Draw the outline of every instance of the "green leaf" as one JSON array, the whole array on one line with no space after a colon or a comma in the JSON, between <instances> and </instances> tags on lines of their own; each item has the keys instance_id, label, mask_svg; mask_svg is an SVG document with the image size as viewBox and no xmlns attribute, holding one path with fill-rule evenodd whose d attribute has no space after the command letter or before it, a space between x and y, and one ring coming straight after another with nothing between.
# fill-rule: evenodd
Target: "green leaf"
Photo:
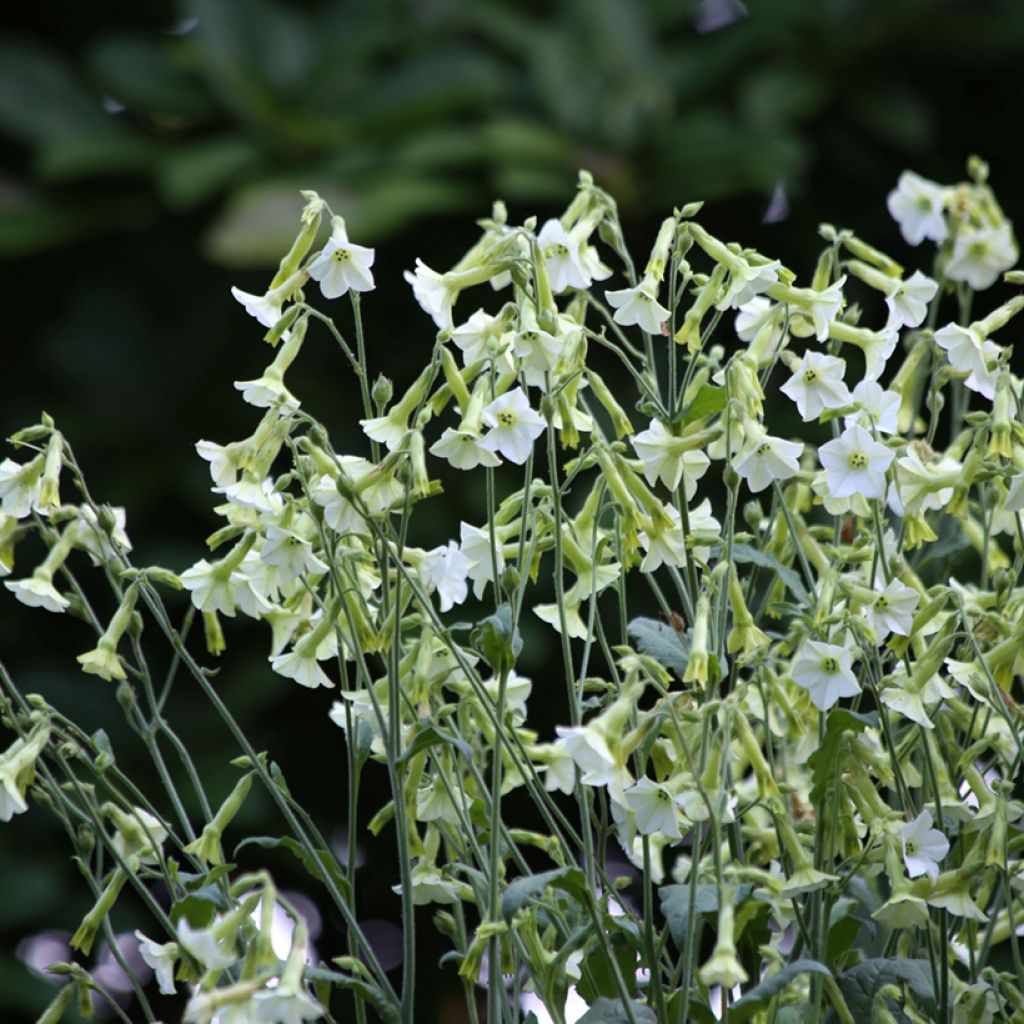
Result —
<instances>
[{"instance_id":1,"label":"green leaf","mask_svg":"<svg viewBox=\"0 0 1024 1024\"><path fill-rule=\"evenodd\" d=\"M876 713L860 713L841 708L833 708L828 715L825 734L822 744L808 759L807 764L811 771L813 783L810 794L813 805L820 807L827 798L827 791L833 780L839 749L844 734L848 732L861 732L869 727L877 728L878 722Z\"/></svg>"},{"instance_id":2,"label":"green leaf","mask_svg":"<svg viewBox=\"0 0 1024 1024\"><path fill-rule=\"evenodd\" d=\"M837 982L854 1019L860 1021L871 1021L874 1003L880 989L888 985L906 985L927 1012L935 1012L935 995L928 961L921 959L877 958L865 961L840 975ZM829 1016L829 1021L837 1019L833 1010Z\"/></svg>"},{"instance_id":3,"label":"green leaf","mask_svg":"<svg viewBox=\"0 0 1024 1024\"><path fill-rule=\"evenodd\" d=\"M234 854L236 859L240 850L247 846L254 845L264 849L284 848L288 850L299 860L310 875L318 881L323 881L323 873L327 873L342 894L348 894L348 880L340 870L336 857L326 849L315 850L319 865L296 840L290 837L274 838L276 837L247 837L235 847Z\"/></svg>"},{"instance_id":4,"label":"green leaf","mask_svg":"<svg viewBox=\"0 0 1024 1024\"><path fill-rule=\"evenodd\" d=\"M557 888L573 896L582 897L586 890L585 878L581 869L576 867L565 867L520 878L509 885L502 897L502 915L507 921L529 901L540 898L548 887Z\"/></svg>"},{"instance_id":5,"label":"green leaf","mask_svg":"<svg viewBox=\"0 0 1024 1024\"><path fill-rule=\"evenodd\" d=\"M470 633L470 642L483 657L496 675L512 670L522 649L522 640L517 629L513 628L511 606L506 602L499 607L495 613L480 621Z\"/></svg>"},{"instance_id":6,"label":"green leaf","mask_svg":"<svg viewBox=\"0 0 1024 1024\"><path fill-rule=\"evenodd\" d=\"M620 1000L599 997L591 1005L588 1011L582 1017L578 1018L580 1024L629 1024L630 1019L627 1015L624 1006ZM632 1010L634 1020L639 1024L657 1024L657 1018L653 1011L647 1006L631 999L629 1005Z\"/></svg>"},{"instance_id":7,"label":"green leaf","mask_svg":"<svg viewBox=\"0 0 1024 1024\"><path fill-rule=\"evenodd\" d=\"M763 980L734 1004L729 1014L730 1024L740 1024L747 1020L773 997L798 977L804 974L817 974L831 976L832 972L826 965L811 959L802 959L793 962Z\"/></svg>"},{"instance_id":8,"label":"green leaf","mask_svg":"<svg viewBox=\"0 0 1024 1024\"><path fill-rule=\"evenodd\" d=\"M682 634L667 624L650 618L635 618L627 626L628 634L635 638L640 652L653 658L666 667L681 676L685 669L689 655L688 647Z\"/></svg>"},{"instance_id":9,"label":"green leaf","mask_svg":"<svg viewBox=\"0 0 1024 1024\"><path fill-rule=\"evenodd\" d=\"M662 886L659 890L661 909L676 945L681 949L685 942L689 917L690 893L690 883L682 883ZM713 883L699 883L696 888L694 910L697 915L715 914L718 910L718 887ZM753 889L752 883L741 883L735 887L733 897L734 903L738 906L749 897Z\"/></svg>"},{"instance_id":10,"label":"green leaf","mask_svg":"<svg viewBox=\"0 0 1024 1024\"><path fill-rule=\"evenodd\" d=\"M705 383L699 390L696 396L683 413L681 424L684 426L695 421L721 412L726 407L727 397L725 388Z\"/></svg>"},{"instance_id":11,"label":"green leaf","mask_svg":"<svg viewBox=\"0 0 1024 1024\"><path fill-rule=\"evenodd\" d=\"M398 1024L401 1020L400 1008L387 998L377 986L363 979L353 977L322 967L307 967L304 975L318 984L327 984L343 989L352 991L369 1004L386 1024ZM321 1000L326 1004L327 1000Z\"/></svg>"},{"instance_id":12,"label":"green leaf","mask_svg":"<svg viewBox=\"0 0 1024 1024\"><path fill-rule=\"evenodd\" d=\"M744 544L734 544L732 548L732 559L738 563L752 563L764 568L769 569L779 577L794 596L805 606L811 605L812 601L797 572L781 563L774 556Z\"/></svg>"},{"instance_id":13,"label":"green leaf","mask_svg":"<svg viewBox=\"0 0 1024 1024\"><path fill-rule=\"evenodd\" d=\"M420 752L438 745L449 745L457 749L468 758L472 759L473 753L472 748L464 740L443 731L432 725L418 728L413 740L406 748L397 762L404 763Z\"/></svg>"}]
</instances>

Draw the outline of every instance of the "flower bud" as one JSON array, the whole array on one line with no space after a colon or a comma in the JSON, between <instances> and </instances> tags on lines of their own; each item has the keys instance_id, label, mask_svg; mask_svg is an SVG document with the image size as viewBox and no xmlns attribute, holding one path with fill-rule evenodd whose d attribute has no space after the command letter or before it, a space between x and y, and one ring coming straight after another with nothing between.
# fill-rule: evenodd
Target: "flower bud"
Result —
<instances>
[{"instance_id":1,"label":"flower bud","mask_svg":"<svg viewBox=\"0 0 1024 1024\"><path fill-rule=\"evenodd\" d=\"M379 374L373 384L371 391L371 397L379 413L383 413L383 411L391 401L394 389L393 382L382 374Z\"/></svg>"}]
</instances>

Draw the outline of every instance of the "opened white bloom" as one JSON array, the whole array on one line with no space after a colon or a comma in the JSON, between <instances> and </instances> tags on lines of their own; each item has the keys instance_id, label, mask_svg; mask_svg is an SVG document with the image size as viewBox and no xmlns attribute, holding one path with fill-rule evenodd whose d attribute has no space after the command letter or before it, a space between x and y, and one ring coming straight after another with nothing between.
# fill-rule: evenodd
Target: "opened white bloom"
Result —
<instances>
[{"instance_id":1,"label":"opened white bloom","mask_svg":"<svg viewBox=\"0 0 1024 1024\"><path fill-rule=\"evenodd\" d=\"M212 564L203 558L179 576L184 588L190 591L193 604L201 612L217 612L233 618L238 608L245 614L253 617L270 608L267 602L256 593L249 578L236 567L230 567L221 562Z\"/></svg>"},{"instance_id":2,"label":"opened white bloom","mask_svg":"<svg viewBox=\"0 0 1024 1024\"><path fill-rule=\"evenodd\" d=\"M973 326L964 327L951 323L934 333L934 341L946 352L950 365L957 371L970 373L964 385L990 399L994 399L997 375L990 367L1000 353L1000 347L986 338Z\"/></svg>"},{"instance_id":3,"label":"opened white bloom","mask_svg":"<svg viewBox=\"0 0 1024 1024\"><path fill-rule=\"evenodd\" d=\"M44 466L44 456L40 454L23 466L8 457L0 465L0 499L4 513L16 519L27 517L35 507L40 496Z\"/></svg>"},{"instance_id":4,"label":"opened white bloom","mask_svg":"<svg viewBox=\"0 0 1024 1024\"><path fill-rule=\"evenodd\" d=\"M693 449L685 439L672 434L660 420L652 419L648 429L630 438L632 443L643 464L645 479L653 486L658 479L671 491L675 491L681 480L685 480L685 494L687 501L691 500L696 489L696 483L706 472L710 463L708 456L702 451Z\"/></svg>"},{"instance_id":5,"label":"opened white bloom","mask_svg":"<svg viewBox=\"0 0 1024 1024\"><path fill-rule=\"evenodd\" d=\"M430 315L439 328L451 327L452 307L455 300L455 292L449 289L444 275L431 269L418 258L415 272L405 271L404 278L412 286L415 297L422 309Z\"/></svg>"},{"instance_id":6,"label":"opened white bloom","mask_svg":"<svg viewBox=\"0 0 1024 1024\"><path fill-rule=\"evenodd\" d=\"M462 429L446 428L439 439L428 449L430 453L449 462L453 467L462 470L471 470L481 465L493 467L500 465L500 460L494 452L482 445L482 435L478 432Z\"/></svg>"},{"instance_id":7,"label":"opened white bloom","mask_svg":"<svg viewBox=\"0 0 1024 1024\"><path fill-rule=\"evenodd\" d=\"M199 456L210 464L210 471L213 482L220 487L228 486L236 482L238 470L238 447L234 445L222 446L210 441L202 440L195 443L196 452Z\"/></svg>"},{"instance_id":8,"label":"opened white bloom","mask_svg":"<svg viewBox=\"0 0 1024 1024\"><path fill-rule=\"evenodd\" d=\"M13 581L5 581L4 585L22 603L29 607L38 607L54 613L63 613L69 606L69 602L53 585L51 573L39 567L31 577Z\"/></svg>"},{"instance_id":9,"label":"opened white bloom","mask_svg":"<svg viewBox=\"0 0 1024 1024\"><path fill-rule=\"evenodd\" d=\"M247 313L268 329L273 327L281 317L282 313L280 297L272 294L257 295L245 292L235 287L231 287L231 294L244 308Z\"/></svg>"},{"instance_id":10,"label":"opened white bloom","mask_svg":"<svg viewBox=\"0 0 1024 1024\"><path fill-rule=\"evenodd\" d=\"M781 307L763 296L756 296L739 308L735 321L735 330L741 340L751 342L768 323L773 325L768 345L769 350L773 348L782 335L782 324Z\"/></svg>"},{"instance_id":11,"label":"opened white bloom","mask_svg":"<svg viewBox=\"0 0 1024 1024\"><path fill-rule=\"evenodd\" d=\"M843 287L846 281L845 275L822 291L807 291L802 309L811 319L817 340L824 341L828 337L830 324L838 314L844 303Z\"/></svg>"},{"instance_id":12,"label":"opened white bloom","mask_svg":"<svg viewBox=\"0 0 1024 1024\"><path fill-rule=\"evenodd\" d=\"M931 813L924 808L914 821L903 826L901 830L904 863L909 877L914 878L927 874L933 881L937 879L939 872L939 864L948 853L950 844L942 833L932 828L933 820Z\"/></svg>"},{"instance_id":13,"label":"opened white bloom","mask_svg":"<svg viewBox=\"0 0 1024 1024\"><path fill-rule=\"evenodd\" d=\"M585 785L596 786L614 785L621 777L622 770L617 763L605 737L597 726L590 724L585 726L567 727L557 726L556 730L561 746L581 771L580 781Z\"/></svg>"},{"instance_id":14,"label":"opened white bloom","mask_svg":"<svg viewBox=\"0 0 1024 1024\"><path fill-rule=\"evenodd\" d=\"M906 455L895 461L895 482L888 495L889 505L897 515L917 516L926 511L942 509L949 503L963 470L962 465L954 459L945 457L924 463L913 446L908 446Z\"/></svg>"},{"instance_id":15,"label":"opened white bloom","mask_svg":"<svg viewBox=\"0 0 1024 1024\"><path fill-rule=\"evenodd\" d=\"M234 382L235 389L241 392L244 401L257 408L271 408L279 405L290 410L299 409L300 403L284 384L283 374L273 368L268 368L262 377L251 380Z\"/></svg>"},{"instance_id":16,"label":"opened white bloom","mask_svg":"<svg viewBox=\"0 0 1024 1024\"><path fill-rule=\"evenodd\" d=\"M656 783L645 776L624 792L626 804L633 813L637 831L644 835L661 834L671 839L681 839L677 801L663 784Z\"/></svg>"},{"instance_id":17,"label":"opened white bloom","mask_svg":"<svg viewBox=\"0 0 1024 1024\"><path fill-rule=\"evenodd\" d=\"M25 797L28 787L34 781L36 761L50 738L50 726L44 722L36 725L28 736L16 739L0 756L0 822L9 822L15 814L24 813L28 808Z\"/></svg>"},{"instance_id":18,"label":"opened white bloom","mask_svg":"<svg viewBox=\"0 0 1024 1024\"><path fill-rule=\"evenodd\" d=\"M176 942L161 944L155 942L137 929L134 933L139 942L138 952L142 959L154 972L160 993L167 995L175 995L174 973L175 965L179 955L179 948Z\"/></svg>"},{"instance_id":19,"label":"opened white bloom","mask_svg":"<svg viewBox=\"0 0 1024 1024\"><path fill-rule=\"evenodd\" d=\"M859 494L866 498L882 498L886 490L886 472L896 455L882 443L874 440L869 432L859 425L855 424L845 429L840 437L819 447L819 460L827 472L827 481L830 494L838 498Z\"/></svg>"},{"instance_id":20,"label":"opened white bloom","mask_svg":"<svg viewBox=\"0 0 1024 1024\"><path fill-rule=\"evenodd\" d=\"M825 409L836 409L850 404L851 396L843 380L846 365L843 359L808 350L804 355L791 377L779 389L795 403L804 422L816 420Z\"/></svg>"},{"instance_id":21,"label":"opened white bloom","mask_svg":"<svg viewBox=\"0 0 1024 1024\"><path fill-rule=\"evenodd\" d=\"M761 264L751 263L738 258L730 268L730 276L723 296L716 304L716 309L723 311L729 309L741 309L778 281L778 271L781 265L779 260Z\"/></svg>"},{"instance_id":22,"label":"opened white bloom","mask_svg":"<svg viewBox=\"0 0 1024 1024\"><path fill-rule=\"evenodd\" d=\"M875 381L863 380L856 385L851 396L852 402L860 407L859 411L844 417L844 425L848 427L857 424L867 428L874 426L875 431L886 433L896 433L898 429L898 415L902 400L899 393L884 389Z\"/></svg>"},{"instance_id":23,"label":"opened white bloom","mask_svg":"<svg viewBox=\"0 0 1024 1024\"><path fill-rule=\"evenodd\" d=\"M661 305L657 298L656 285L645 278L640 284L632 288L605 292L606 298L614 309L613 320L623 326L637 325L650 334L660 334L662 325L670 318L670 311Z\"/></svg>"},{"instance_id":24,"label":"opened white bloom","mask_svg":"<svg viewBox=\"0 0 1024 1024\"><path fill-rule=\"evenodd\" d=\"M225 934L227 923L226 919L217 919L207 928L193 928L185 917L180 917L176 926L178 946L209 970L223 970L238 960L234 952L233 931L231 936Z\"/></svg>"},{"instance_id":25,"label":"opened white bloom","mask_svg":"<svg viewBox=\"0 0 1024 1024\"><path fill-rule=\"evenodd\" d=\"M996 227L964 228L954 237L953 250L946 268L946 275L950 280L963 281L976 290L983 290L994 284L1003 272L1013 267L1017 261L1018 252L1010 224L1005 222Z\"/></svg>"},{"instance_id":26,"label":"opened white bloom","mask_svg":"<svg viewBox=\"0 0 1024 1024\"><path fill-rule=\"evenodd\" d=\"M440 599L440 610L445 613L456 604L460 604L466 600L468 592L466 580L472 565L470 558L465 555L453 540L446 545L437 547L427 552L419 567L420 575L429 591L436 591Z\"/></svg>"},{"instance_id":27,"label":"opened white bloom","mask_svg":"<svg viewBox=\"0 0 1024 1024\"><path fill-rule=\"evenodd\" d=\"M803 443L787 441L767 434L759 428L750 431L745 445L734 464L734 469L746 482L752 493L766 489L773 481L784 481L799 473L799 460L804 448Z\"/></svg>"},{"instance_id":28,"label":"opened white bloom","mask_svg":"<svg viewBox=\"0 0 1024 1024\"><path fill-rule=\"evenodd\" d=\"M499 453L510 461L518 465L525 463L531 452L535 441L544 432L545 423L542 417L531 408L526 395L520 387L516 387L493 401L482 410L482 421L491 428L479 444L487 450Z\"/></svg>"},{"instance_id":29,"label":"opened white bloom","mask_svg":"<svg viewBox=\"0 0 1024 1024\"><path fill-rule=\"evenodd\" d=\"M846 647L806 639L802 645L791 669L791 675L795 682L807 691L812 702L820 711L826 711L842 698L854 696L860 692L860 686L851 668L852 654Z\"/></svg>"},{"instance_id":30,"label":"opened white bloom","mask_svg":"<svg viewBox=\"0 0 1024 1024\"><path fill-rule=\"evenodd\" d=\"M557 219L548 219L536 238L545 257L551 288L557 294L570 288L584 289L590 286L591 281L582 264L579 244L573 241L565 229Z\"/></svg>"},{"instance_id":31,"label":"opened white bloom","mask_svg":"<svg viewBox=\"0 0 1024 1024\"><path fill-rule=\"evenodd\" d=\"M904 239L911 245L918 246L926 237L939 244L946 239L948 229L944 213L946 190L941 186L910 171L905 171L899 177L897 187L887 198L887 207L891 215L897 222Z\"/></svg>"},{"instance_id":32,"label":"opened white bloom","mask_svg":"<svg viewBox=\"0 0 1024 1024\"><path fill-rule=\"evenodd\" d=\"M492 316L479 309L463 324L453 329L451 339L462 352L464 364L468 366L481 359L496 356L504 347L502 340L504 329L504 321L499 317Z\"/></svg>"},{"instance_id":33,"label":"opened white bloom","mask_svg":"<svg viewBox=\"0 0 1024 1024\"><path fill-rule=\"evenodd\" d=\"M537 327L519 331L514 337L514 349L519 361L526 382L529 386L544 387L545 375L554 371L565 345L565 340Z\"/></svg>"},{"instance_id":34,"label":"opened white bloom","mask_svg":"<svg viewBox=\"0 0 1024 1024\"><path fill-rule=\"evenodd\" d=\"M492 560L490 528L476 528L462 521L460 525L460 550L469 561L467 576L473 583L473 593L478 600L483 596L487 583L493 582L494 560L497 564L497 570L500 575L504 567L504 557L500 538L496 538L495 553L497 558Z\"/></svg>"},{"instance_id":35,"label":"opened white bloom","mask_svg":"<svg viewBox=\"0 0 1024 1024\"><path fill-rule=\"evenodd\" d=\"M339 218L335 218L332 236L324 248L307 267L310 276L319 283L323 296L328 299L338 298L349 291L364 292L374 289L374 280L370 268L374 262L375 250L349 242L343 222Z\"/></svg>"},{"instance_id":36,"label":"opened white bloom","mask_svg":"<svg viewBox=\"0 0 1024 1024\"><path fill-rule=\"evenodd\" d=\"M894 577L879 593L877 597L864 611L865 617L873 630L883 639L891 632L903 636L910 636L914 613L920 601L920 594Z\"/></svg>"},{"instance_id":37,"label":"opened white bloom","mask_svg":"<svg viewBox=\"0 0 1024 1024\"><path fill-rule=\"evenodd\" d=\"M1011 478L1010 483L1003 505L1003 510L1007 512L1011 512L1015 513L1024 510L1024 472L1017 474Z\"/></svg>"},{"instance_id":38,"label":"opened white bloom","mask_svg":"<svg viewBox=\"0 0 1024 1024\"><path fill-rule=\"evenodd\" d=\"M312 544L293 530L270 524L266 531L266 538L259 552L259 557L262 562L277 568L279 583L285 584L303 575L326 573L329 567L313 552Z\"/></svg>"},{"instance_id":39,"label":"opened white bloom","mask_svg":"<svg viewBox=\"0 0 1024 1024\"><path fill-rule=\"evenodd\" d=\"M885 301L889 311L889 316L886 326L890 328L903 326L913 328L918 327L926 319L928 306L937 293L938 283L917 269L906 281L900 281L895 289L887 295Z\"/></svg>"},{"instance_id":40,"label":"opened white bloom","mask_svg":"<svg viewBox=\"0 0 1024 1024\"><path fill-rule=\"evenodd\" d=\"M259 479L246 471L241 479L227 486L213 489L213 493L224 495L231 504L243 509L249 509L273 515L279 514L283 508L283 499L274 487L273 481L268 478Z\"/></svg>"}]
</instances>

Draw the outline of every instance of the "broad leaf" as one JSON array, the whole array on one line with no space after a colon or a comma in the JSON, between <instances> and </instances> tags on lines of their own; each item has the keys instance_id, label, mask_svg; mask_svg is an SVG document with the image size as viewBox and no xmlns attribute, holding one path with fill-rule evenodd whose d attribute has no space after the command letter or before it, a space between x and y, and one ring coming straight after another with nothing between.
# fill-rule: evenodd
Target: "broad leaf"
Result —
<instances>
[{"instance_id":1,"label":"broad leaf","mask_svg":"<svg viewBox=\"0 0 1024 1024\"><path fill-rule=\"evenodd\" d=\"M502 897L502 915L507 921L530 900L540 898L548 887L558 888L572 895L579 896L585 891L585 878L581 869L576 867L565 867L520 878L510 884Z\"/></svg>"},{"instance_id":2,"label":"broad leaf","mask_svg":"<svg viewBox=\"0 0 1024 1024\"><path fill-rule=\"evenodd\" d=\"M594 1001L587 1012L578 1019L580 1024L629 1024L630 1018L627 1014L621 1001L601 997ZM630 1001L633 1017L637 1024L657 1024L657 1018L653 1011L647 1006L635 1001Z\"/></svg>"},{"instance_id":3,"label":"broad leaf","mask_svg":"<svg viewBox=\"0 0 1024 1024\"><path fill-rule=\"evenodd\" d=\"M699 419L719 413L724 409L727 401L725 388L708 384L704 384L683 414L682 425L686 425Z\"/></svg>"},{"instance_id":4,"label":"broad leaf","mask_svg":"<svg viewBox=\"0 0 1024 1024\"><path fill-rule=\"evenodd\" d=\"M928 960L918 959L877 958L863 962L840 975L837 981L853 1018L858 1021L871 1021L874 1003L879 991L887 985L906 985L928 1013L935 1010L935 996ZM837 1019L833 1011L829 1016L829 1021Z\"/></svg>"},{"instance_id":5,"label":"broad leaf","mask_svg":"<svg viewBox=\"0 0 1024 1024\"><path fill-rule=\"evenodd\" d=\"M845 733L850 732L860 732L870 727L875 728L878 724L877 716L873 713L860 713L841 708L833 708L828 715L826 731L822 744L807 760L813 782L810 794L813 804L819 808L826 799L828 789L833 780L839 750Z\"/></svg>"},{"instance_id":6,"label":"broad leaf","mask_svg":"<svg viewBox=\"0 0 1024 1024\"><path fill-rule=\"evenodd\" d=\"M740 1024L748 1019L761 1008L775 995L801 975L810 973L831 976L831 972L826 965L811 959L801 959L789 964L763 980L734 1004L729 1014L730 1024Z\"/></svg>"},{"instance_id":7,"label":"broad leaf","mask_svg":"<svg viewBox=\"0 0 1024 1024\"><path fill-rule=\"evenodd\" d=\"M734 544L731 549L733 561L740 563L751 563L770 570L781 579L784 584L803 606L807 606L813 603L798 573L791 568L785 566L774 556L745 544Z\"/></svg>"},{"instance_id":8,"label":"broad leaf","mask_svg":"<svg viewBox=\"0 0 1024 1024\"><path fill-rule=\"evenodd\" d=\"M684 945L689 919L690 895L690 883L664 885L658 890L662 913L665 917L674 941L680 949ZM713 914L718 912L718 887L712 883L700 883L696 888L694 911L697 915ZM752 883L741 883L733 890L733 901L737 906L747 899L753 888Z\"/></svg>"},{"instance_id":9,"label":"broad leaf","mask_svg":"<svg viewBox=\"0 0 1024 1024\"><path fill-rule=\"evenodd\" d=\"M312 877L321 882L325 872L344 895L348 892L348 881L341 871L333 854L323 848L316 851L319 865L296 840L290 837L250 837L241 841L235 848L234 854L236 858L239 851L250 844L266 849L285 848L294 855Z\"/></svg>"},{"instance_id":10,"label":"broad leaf","mask_svg":"<svg viewBox=\"0 0 1024 1024\"><path fill-rule=\"evenodd\" d=\"M635 618L627 625L628 633L635 639L640 653L650 656L670 670L681 676L685 669L689 654L688 647L682 634L669 625L650 618Z\"/></svg>"}]
</instances>

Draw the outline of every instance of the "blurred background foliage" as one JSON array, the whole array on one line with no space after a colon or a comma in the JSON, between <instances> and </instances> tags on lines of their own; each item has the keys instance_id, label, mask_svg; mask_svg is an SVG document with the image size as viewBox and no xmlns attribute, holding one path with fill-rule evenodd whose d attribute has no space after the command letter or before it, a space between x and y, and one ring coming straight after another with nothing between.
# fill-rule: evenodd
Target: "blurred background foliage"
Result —
<instances>
[{"instance_id":1,"label":"blurred background foliage","mask_svg":"<svg viewBox=\"0 0 1024 1024\"><path fill-rule=\"evenodd\" d=\"M673 206L697 198L713 201L704 219L716 233L757 246L806 273L814 261L818 218L850 226L897 254L907 254L884 210L884 196L907 165L939 181L958 180L969 152L985 155L1009 217L1021 221L1020 59L1024 54L1024 5L1015 0L424 0L107 2L7 7L0 30L0 253L4 277L1 430L5 435L49 410L75 446L98 497L126 507L140 560L183 569L203 555L199 539L214 528L206 471L190 447L200 436L223 442L249 434L255 417L231 389L231 381L257 376L268 357L255 327L228 296L229 284L260 292L295 230L300 188L316 188L346 217L354 240L378 247L378 291L365 301L372 364L404 384L426 356L434 333L400 277L417 255L441 268L457 260L495 196L507 200L515 217L556 214L573 194L577 167L587 167L618 199L631 240L645 252L660 218ZM323 715L330 698L294 691L266 669L263 633L232 624L220 686L261 749L268 748L324 821L338 820L343 791L340 737ZM4 826L0 839L0 1017L31 1021L48 998L48 983L33 978L14 952L18 942L47 928L73 930L87 904L62 837L39 810ZM128 770L145 771L108 689L76 672L72 656L88 646L86 628L16 607L12 598L0 614L0 655L24 688L36 689L89 727L107 726ZM330 347L309 345L288 380L310 407L352 445L353 382ZM232 747L210 713L181 687L176 723L195 747L216 799L230 787ZM378 919L383 944L396 910L386 875L367 876L363 912ZM544 664L551 635L540 626L527 639L527 665L543 707ZM480 513L480 497L469 493L434 509L437 530ZM437 983L425 998L423 1019L461 1020ZM255 833L279 831L267 805L254 797L241 824ZM342 952L334 922L327 920L323 952ZM392 850L385 837L365 854L384 864ZM284 883L309 892L305 879L280 863ZM145 926L126 909L118 928Z\"/></svg>"}]
</instances>

